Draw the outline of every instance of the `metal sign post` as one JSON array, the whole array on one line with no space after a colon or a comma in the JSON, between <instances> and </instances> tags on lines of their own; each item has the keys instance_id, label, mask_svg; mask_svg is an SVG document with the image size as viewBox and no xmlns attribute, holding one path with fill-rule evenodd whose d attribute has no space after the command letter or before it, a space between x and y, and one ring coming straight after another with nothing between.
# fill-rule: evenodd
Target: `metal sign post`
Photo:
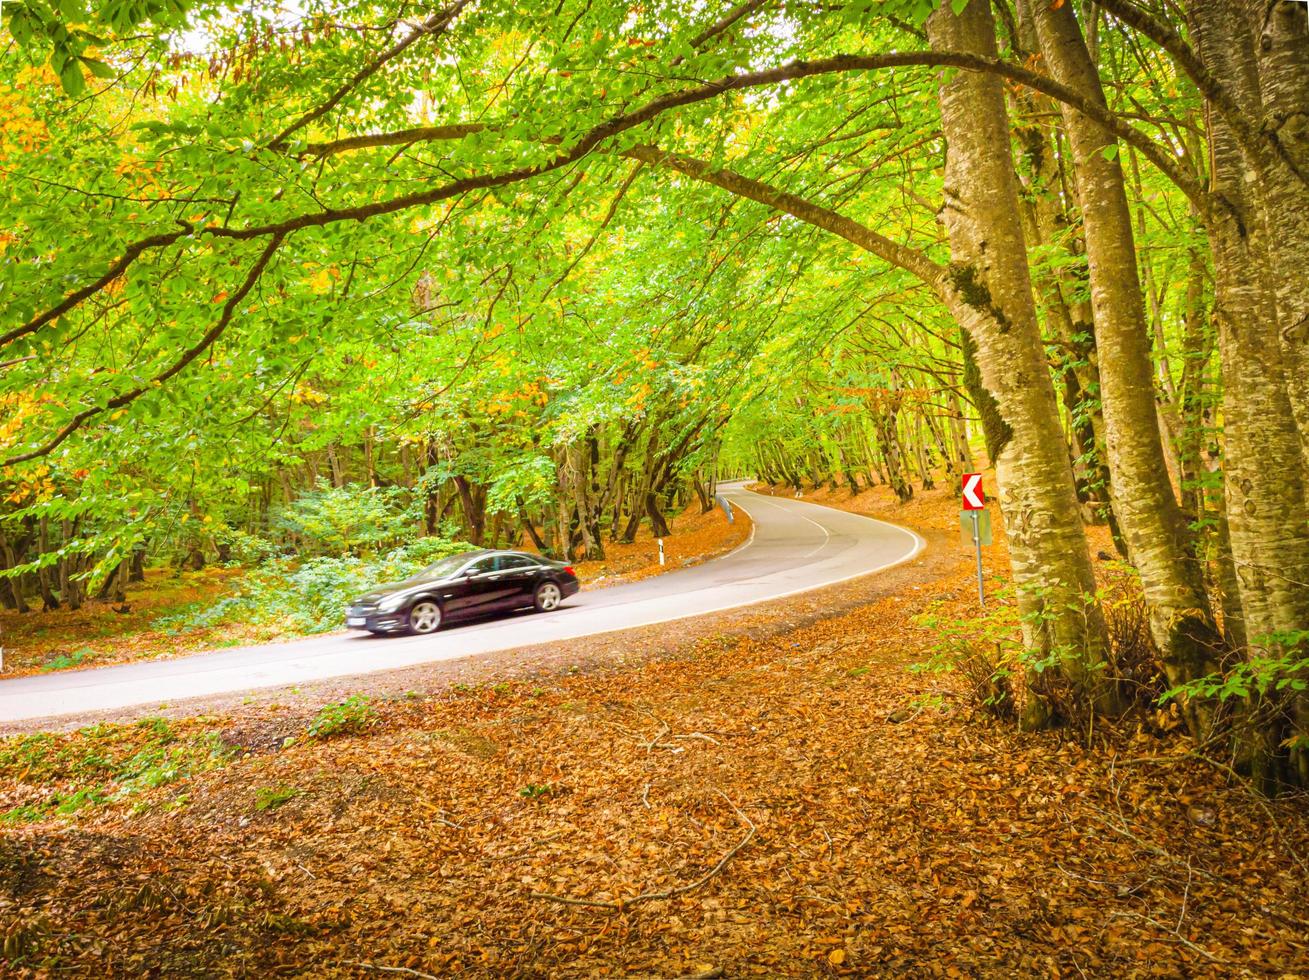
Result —
<instances>
[{"instance_id":1,"label":"metal sign post","mask_svg":"<svg viewBox=\"0 0 1309 980\"><path fill-rule=\"evenodd\" d=\"M966 544L971 543L975 550L979 601L981 606L985 606L982 544L990 545L992 541L990 514L986 507L985 495L982 485L982 475L978 473L969 473L962 476L961 491L961 536Z\"/></svg>"},{"instance_id":2,"label":"metal sign post","mask_svg":"<svg viewBox=\"0 0 1309 980\"><path fill-rule=\"evenodd\" d=\"M979 604L984 607L985 605L984 586L981 541L979 522L979 512L974 511L970 513L976 556L977 577Z\"/></svg>"}]
</instances>

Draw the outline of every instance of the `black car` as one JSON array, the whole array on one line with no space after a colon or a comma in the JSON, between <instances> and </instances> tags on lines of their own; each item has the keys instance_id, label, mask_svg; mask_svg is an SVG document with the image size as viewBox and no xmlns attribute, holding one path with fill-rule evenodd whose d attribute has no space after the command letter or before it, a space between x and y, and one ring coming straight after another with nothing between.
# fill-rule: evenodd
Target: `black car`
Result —
<instances>
[{"instance_id":1,"label":"black car","mask_svg":"<svg viewBox=\"0 0 1309 980\"><path fill-rule=\"evenodd\" d=\"M346 626L378 634L405 631L421 634L433 633L446 621L529 607L544 612L557 608L564 599L579 592L580 584L571 565L522 552L481 550L444 558L404 582L382 585L355 600L347 609Z\"/></svg>"}]
</instances>

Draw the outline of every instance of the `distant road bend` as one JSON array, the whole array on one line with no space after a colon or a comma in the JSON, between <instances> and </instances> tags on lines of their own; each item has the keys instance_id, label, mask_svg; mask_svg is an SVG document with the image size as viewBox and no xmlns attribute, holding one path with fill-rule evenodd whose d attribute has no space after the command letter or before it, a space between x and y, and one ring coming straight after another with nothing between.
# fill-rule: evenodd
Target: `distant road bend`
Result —
<instances>
[{"instance_id":1,"label":"distant road bend","mask_svg":"<svg viewBox=\"0 0 1309 980\"><path fill-rule=\"evenodd\" d=\"M637 582L581 593L550 614L518 614L505 619L453 626L430 635L381 638L352 633L209 652L179 658L0 680L0 724L176 701L387 670L650 625L763 602L845 581L909 561L926 546L913 531L885 522L789 498L757 494L734 484L723 484L719 491L754 520L752 536L743 546L722 558Z\"/></svg>"}]
</instances>

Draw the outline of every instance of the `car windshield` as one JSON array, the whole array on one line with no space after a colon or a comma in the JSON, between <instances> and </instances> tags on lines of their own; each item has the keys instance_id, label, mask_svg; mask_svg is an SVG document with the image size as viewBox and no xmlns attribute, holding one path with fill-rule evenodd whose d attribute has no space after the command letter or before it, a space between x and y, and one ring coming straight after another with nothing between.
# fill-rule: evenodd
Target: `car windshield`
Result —
<instances>
[{"instance_id":1,"label":"car windshield","mask_svg":"<svg viewBox=\"0 0 1309 980\"><path fill-rule=\"evenodd\" d=\"M464 554L447 557L425 568L412 577L411 581L426 581L442 579L451 575L469 561L470 555Z\"/></svg>"}]
</instances>

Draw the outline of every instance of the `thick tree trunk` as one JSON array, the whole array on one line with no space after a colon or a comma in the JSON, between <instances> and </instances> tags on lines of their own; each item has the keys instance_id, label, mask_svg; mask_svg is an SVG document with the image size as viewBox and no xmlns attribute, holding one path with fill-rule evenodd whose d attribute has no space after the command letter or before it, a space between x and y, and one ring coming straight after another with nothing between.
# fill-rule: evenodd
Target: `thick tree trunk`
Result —
<instances>
[{"instance_id":1,"label":"thick tree trunk","mask_svg":"<svg viewBox=\"0 0 1309 980\"><path fill-rule=\"evenodd\" d=\"M1293 327L1293 311L1279 307L1276 238L1295 232L1275 223L1269 200L1281 200L1271 186L1285 177L1283 165L1265 147L1242 145L1227 118L1214 106L1208 114L1213 169L1212 184L1218 203L1208 217L1216 286L1216 318L1224 379L1225 489L1231 548L1247 633L1254 648L1280 649L1277 633L1302 629L1309 620L1309 508L1306 504L1304 459L1299 429L1293 416L1282 330ZM1247 117L1259 120L1263 116L1253 34L1236 0L1217 0L1191 7L1193 31L1201 56ZM1260 698L1250 708L1257 727L1244 745L1244 761L1259 788L1272 792L1287 780L1309 786L1309 751L1283 748L1287 741L1309 736L1309 722L1302 700L1286 714L1268 716L1268 699Z\"/></svg>"},{"instance_id":2,"label":"thick tree trunk","mask_svg":"<svg viewBox=\"0 0 1309 980\"><path fill-rule=\"evenodd\" d=\"M1034 284L1046 321L1048 340L1059 344L1058 390L1067 416L1075 484L1086 524L1109 524L1117 550L1126 558L1126 549L1112 511L1110 475L1105 460L1103 415L1096 394L1100 385L1092 306L1085 298L1089 293L1080 262L1085 250L1068 217L1069 201L1063 149L1051 119L1059 104L1034 92L1019 88L1010 91L1018 114L1016 133L1020 155L1019 181L1025 183L1030 204L1023 209L1031 243L1066 252L1069 259L1034 273ZM1016 11L1021 50L1025 56L1038 49L1039 42L1030 3L1019 3Z\"/></svg>"},{"instance_id":3,"label":"thick tree trunk","mask_svg":"<svg viewBox=\"0 0 1309 980\"><path fill-rule=\"evenodd\" d=\"M1170 683L1177 685L1218 671L1223 644L1210 608L1191 535L1172 489L1158 424L1149 333L1137 271L1134 235L1116 141L1090 120L1066 106L1061 109L1069 137L1085 233L1097 345L1101 358L1100 377L1108 459L1114 490L1115 513L1124 533L1130 559L1140 574L1152 631ZM1070 4L1055 5L1037 0L1034 15L1045 60L1055 78L1100 105L1107 105ZM1192 734L1201 739L1210 732L1213 707L1196 699L1183 711Z\"/></svg>"},{"instance_id":4,"label":"thick tree trunk","mask_svg":"<svg viewBox=\"0 0 1309 980\"><path fill-rule=\"evenodd\" d=\"M1244 0L1247 34L1256 67L1262 113L1255 118L1263 131L1275 135L1280 150L1255 190L1264 211L1265 230L1272 250L1271 272L1278 304L1279 332L1286 369L1288 396L1298 426L1305 465L1309 471L1309 286L1306 282L1304 263L1309 253L1309 14L1303 4L1277 0Z\"/></svg>"},{"instance_id":5,"label":"thick tree trunk","mask_svg":"<svg viewBox=\"0 0 1309 980\"><path fill-rule=\"evenodd\" d=\"M1003 91L998 77L978 73L951 72L940 87L942 121L947 143L944 220L950 238L952 286L974 313L964 324L975 341L982 385L991 393L1011 437L992 448L1027 647L1039 655L1054 655L1059 665L1050 669L1067 677L1097 711L1116 712L1120 703L1103 669L1110 655L1104 618L1094 598L1095 582L1033 300L1022 232ZM987 0L973 0L956 16L950 3L938 8L926 22L932 48L996 56L994 25ZM1039 695L1041 674L1028 675L1031 692L1022 722L1030 728L1047 723L1048 706Z\"/></svg>"}]
</instances>

